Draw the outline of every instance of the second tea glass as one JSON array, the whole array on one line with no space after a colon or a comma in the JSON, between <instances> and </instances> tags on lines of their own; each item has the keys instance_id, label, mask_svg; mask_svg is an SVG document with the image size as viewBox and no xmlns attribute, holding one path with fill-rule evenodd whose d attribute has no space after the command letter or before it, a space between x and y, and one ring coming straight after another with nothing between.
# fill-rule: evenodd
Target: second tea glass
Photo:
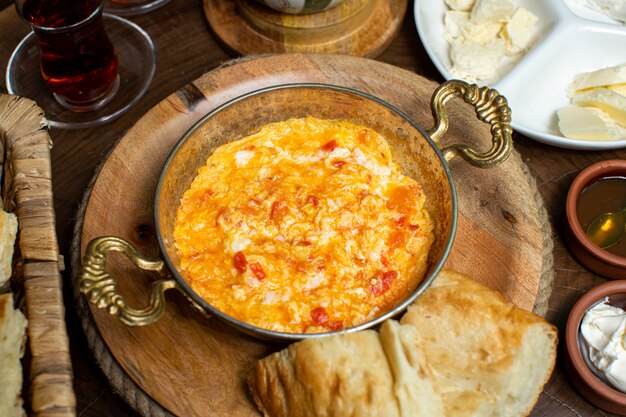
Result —
<instances>
[{"instance_id":1,"label":"second tea glass","mask_svg":"<svg viewBox=\"0 0 626 417\"><path fill-rule=\"evenodd\" d=\"M156 54L154 45L148 34L136 24L120 17L103 13L102 18L102 25L116 53L117 63L117 72L113 85L106 96L95 101L92 110L86 110L84 106L78 109L70 110L66 105L67 100L59 99L59 92L51 90L42 73L42 54L40 38L33 29L17 46L9 59L6 75L6 84L9 93L29 98L36 101L45 111L45 115L49 125L53 127L70 129L96 126L113 120L129 110L146 92L154 76L156 68ZM101 13L102 2L98 1L99 13Z\"/></svg>"},{"instance_id":2,"label":"second tea glass","mask_svg":"<svg viewBox=\"0 0 626 417\"><path fill-rule=\"evenodd\" d=\"M104 106L116 94L119 84L117 54L103 26L102 13L103 0L89 0L78 2L47 0L16 0L16 11L31 27L37 39L41 60L40 67L43 78L57 101L63 106L73 111L84 112L95 110Z\"/></svg>"}]
</instances>

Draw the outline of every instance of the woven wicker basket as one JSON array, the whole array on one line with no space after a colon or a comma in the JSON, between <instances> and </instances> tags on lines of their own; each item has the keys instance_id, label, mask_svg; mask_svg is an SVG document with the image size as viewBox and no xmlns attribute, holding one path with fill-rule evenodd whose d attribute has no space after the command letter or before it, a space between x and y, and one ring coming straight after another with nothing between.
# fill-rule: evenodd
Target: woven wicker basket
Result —
<instances>
[{"instance_id":1,"label":"woven wicker basket","mask_svg":"<svg viewBox=\"0 0 626 417\"><path fill-rule=\"evenodd\" d=\"M12 280L12 286L24 304L24 311L29 321L27 359L28 367L25 371L28 396L25 400L29 414L36 416L75 417L76 401L72 383L73 377L65 319L65 312L63 300L60 257L56 235L51 174L50 148L52 144L43 111L33 101L12 95L0 94L0 151L2 198L4 210L17 213L19 227Z\"/></svg>"}]
</instances>

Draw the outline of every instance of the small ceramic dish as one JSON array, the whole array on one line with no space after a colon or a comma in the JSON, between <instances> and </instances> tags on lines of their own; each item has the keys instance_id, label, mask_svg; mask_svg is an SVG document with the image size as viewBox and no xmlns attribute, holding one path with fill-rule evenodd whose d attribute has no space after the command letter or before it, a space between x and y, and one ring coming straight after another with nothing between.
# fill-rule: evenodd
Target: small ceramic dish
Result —
<instances>
[{"instance_id":1,"label":"small ceramic dish","mask_svg":"<svg viewBox=\"0 0 626 417\"><path fill-rule=\"evenodd\" d=\"M620 415L626 415L626 394L611 387L596 375L586 360L586 355L585 343L580 331L581 322L588 310L608 297L608 304L622 308L626 308L626 280L618 280L602 284L592 289L586 293L576 302L569 315L565 330L565 339L564 354L565 368L571 382L580 394L596 406L606 411Z\"/></svg>"},{"instance_id":2,"label":"small ceramic dish","mask_svg":"<svg viewBox=\"0 0 626 417\"><path fill-rule=\"evenodd\" d=\"M626 177L626 160L606 160L591 165L585 169L575 178L568 192L566 203L566 211L564 219L564 235L566 243L570 251L577 260L587 268L597 274L614 279L626 279L626 258L609 252L602 249L591 241L586 234L577 216L577 204L581 194L589 185L602 178L609 177Z\"/></svg>"}]
</instances>

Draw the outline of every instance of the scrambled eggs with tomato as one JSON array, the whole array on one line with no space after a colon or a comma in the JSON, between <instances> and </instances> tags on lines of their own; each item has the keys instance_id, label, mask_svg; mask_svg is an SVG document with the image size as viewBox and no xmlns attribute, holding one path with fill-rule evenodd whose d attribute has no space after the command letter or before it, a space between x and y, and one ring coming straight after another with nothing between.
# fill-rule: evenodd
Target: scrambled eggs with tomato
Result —
<instances>
[{"instance_id":1,"label":"scrambled eggs with tomato","mask_svg":"<svg viewBox=\"0 0 626 417\"><path fill-rule=\"evenodd\" d=\"M211 155L181 199L175 226L175 244L179 255L182 274L196 292L217 309L241 321L269 330L291 333L319 333L355 326L385 313L413 291L425 275L429 250L434 239L433 222L425 207L426 196L415 180L402 174L397 164L392 161L389 145L383 137L370 129L345 121L316 119L309 117L265 125L258 133L221 146Z\"/></svg>"}]
</instances>

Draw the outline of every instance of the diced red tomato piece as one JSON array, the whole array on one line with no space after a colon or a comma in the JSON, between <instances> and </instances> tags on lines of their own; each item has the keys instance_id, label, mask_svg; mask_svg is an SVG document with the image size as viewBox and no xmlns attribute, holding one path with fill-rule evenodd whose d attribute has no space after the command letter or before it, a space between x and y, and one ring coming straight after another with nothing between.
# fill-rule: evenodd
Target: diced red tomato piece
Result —
<instances>
[{"instance_id":1,"label":"diced red tomato piece","mask_svg":"<svg viewBox=\"0 0 626 417\"><path fill-rule=\"evenodd\" d=\"M322 149L327 152L331 152L336 148L338 147L338 143L334 140L331 140L322 146Z\"/></svg>"},{"instance_id":2,"label":"diced red tomato piece","mask_svg":"<svg viewBox=\"0 0 626 417\"><path fill-rule=\"evenodd\" d=\"M394 270L390 271L386 271L382 276L382 279L383 283L387 288L388 289L392 282L397 278L398 274L398 272Z\"/></svg>"},{"instance_id":3,"label":"diced red tomato piece","mask_svg":"<svg viewBox=\"0 0 626 417\"><path fill-rule=\"evenodd\" d=\"M382 265L386 268L388 268L390 267L390 263L388 259L385 255L386 254L381 254L380 260Z\"/></svg>"},{"instance_id":4,"label":"diced red tomato piece","mask_svg":"<svg viewBox=\"0 0 626 417\"><path fill-rule=\"evenodd\" d=\"M383 294L388 291L390 287L392 282L396 279L398 274L397 271L387 271L383 273L379 271L374 277L375 283L370 286L370 291L373 295L378 296Z\"/></svg>"},{"instance_id":5,"label":"diced red tomato piece","mask_svg":"<svg viewBox=\"0 0 626 417\"><path fill-rule=\"evenodd\" d=\"M287 214L289 210L286 202L281 200L279 201L277 200L272 203L270 210L270 219L276 221L280 221Z\"/></svg>"},{"instance_id":6,"label":"diced red tomato piece","mask_svg":"<svg viewBox=\"0 0 626 417\"><path fill-rule=\"evenodd\" d=\"M332 165L337 168L339 168L343 167L346 163L346 161L340 160L336 160L338 161L333 161Z\"/></svg>"},{"instance_id":7,"label":"diced red tomato piece","mask_svg":"<svg viewBox=\"0 0 626 417\"><path fill-rule=\"evenodd\" d=\"M308 195L306 199L306 202L311 204L316 207L319 205L319 201L316 196L312 195Z\"/></svg>"},{"instance_id":8,"label":"diced red tomato piece","mask_svg":"<svg viewBox=\"0 0 626 417\"><path fill-rule=\"evenodd\" d=\"M343 329L344 328L343 321L331 321L333 322L329 322L327 326L329 329L334 331Z\"/></svg>"},{"instance_id":9,"label":"diced red tomato piece","mask_svg":"<svg viewBox=\"0 0 626 417\"><path fill-rule=\"evenodd\" d=\"M242 251L236 252L233 258L233 264L235 268L239 273L243 274L246 270L248 263L245 256Z\"/></svg>"},{"instance_id":10,"label":"diced red tomato piece","mask_svg":"<svg viewBox=\"0 0 626 417\"><path fill-rule=\"evenodd\" d=\"M329 316L327 311L322 307L317 307L311 311L311 317L314 323L318 325L323 325L329 321Z\"/></svg>"},{"instance_id":11,"label":"diced red tomato piece","mask_svg":"<svg viewBox=\"0 0 626 417\"><path fill-rule=\"evenodd\" d=\"M202 202L206 201L208 198L214 194L214 191L210 189L208 189L199 197L199 201Z\"/></svg>"},{"instance_id":12,"label":"diced red tomato piece","mask_svg":"<svg viewBox=\"0 0 626 417\"><path fill-rule=\"evenodd\" d=\"M265 279L266 275L262 266L259 262L254 262L249 265L252 272L257 279L261 281Z\"/></svg>"}]
</instances>

